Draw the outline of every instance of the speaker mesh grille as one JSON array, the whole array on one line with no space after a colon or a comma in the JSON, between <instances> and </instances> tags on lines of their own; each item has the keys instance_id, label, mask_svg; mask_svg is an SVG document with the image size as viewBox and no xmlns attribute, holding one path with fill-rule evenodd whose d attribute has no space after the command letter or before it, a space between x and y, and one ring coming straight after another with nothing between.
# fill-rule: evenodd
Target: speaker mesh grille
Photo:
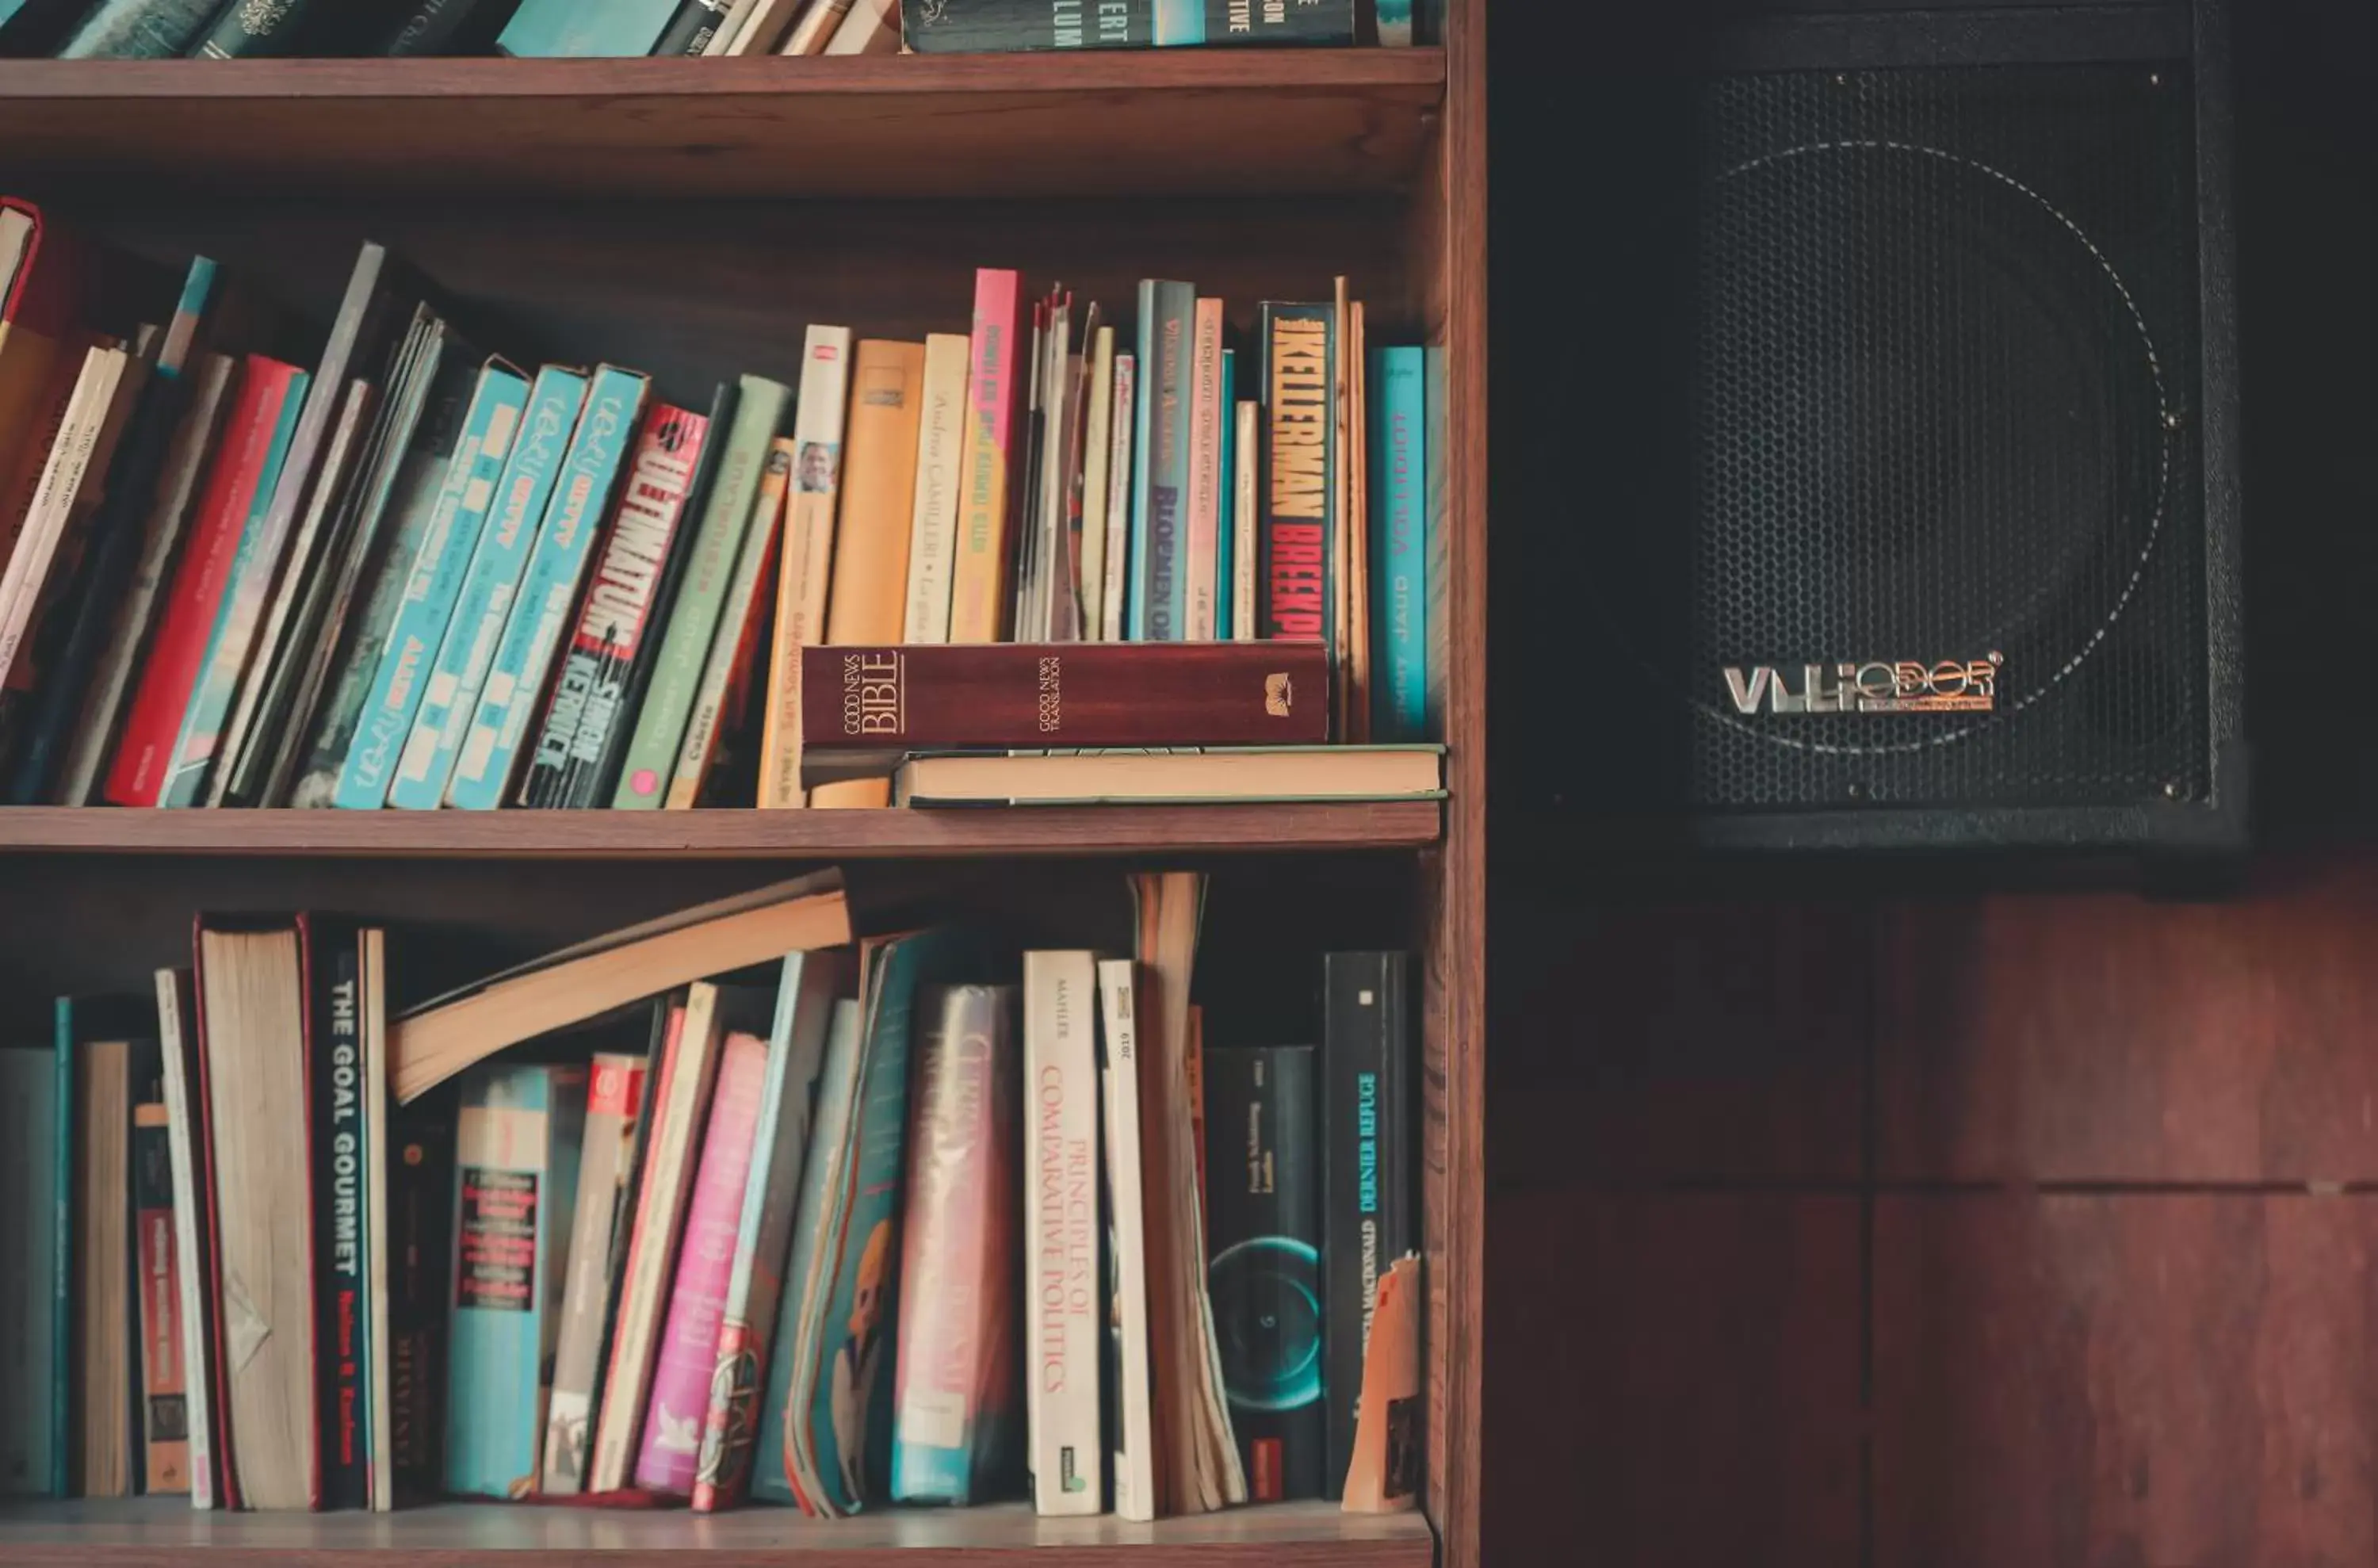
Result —
<instances>
[{"instance_id":1,"label":"speaker mesh grille","mask_svg":"<svg viewBox=\"0 0 2378 1568\"><path fill-rule=\"evenodd\" d=\"M1648 307L1588 373L1618 383L1596 421L1577 576L1645 702L1671 709L1668 754L1650 767L1618 766L1605 746L1591 765L1609 788L1713 809L2103 804L2202 796L2208 790L2192 155L2189 88L2179 68L2112 66L1740 76L1708 83L1694 115L1688 203L1653 201L1622 241L1657 259L1634 262ZM1808 664L2001 660L1995 713L1743 714L1723 672L1777 667L1797 692Z\"/></svg>"}]
</instances>

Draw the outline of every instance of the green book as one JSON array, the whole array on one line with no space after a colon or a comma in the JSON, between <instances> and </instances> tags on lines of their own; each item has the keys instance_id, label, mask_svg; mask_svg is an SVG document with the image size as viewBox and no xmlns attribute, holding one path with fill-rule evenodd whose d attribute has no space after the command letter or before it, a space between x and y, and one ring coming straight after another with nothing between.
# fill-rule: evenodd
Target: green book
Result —
<instances>
[{"instance_id":1,"label":"green book","mask_svg":"<svg viewBox=\"0 0 2378 1568\"><path fill-rule=\"evenodd\" d=\"M77 59L174 58L185 55L223 7L223 0L103 0L69 35L57 53L60 58Z\"/></svg>"},{"instance_id":2,"label":"green book","mask_svg":"<svg viewBox=\"0 0 2378 1568\"><path fill-rule=\"evenodd\" d=\"M775 380L747 375L740 378L739 392L726 446L643 703L612 803L618 809L654 809L664 804L693 704L751 520L767 456L790 399L789 389Z\"/></svg>"},{"instance_id":3,"label":"green book","mask_svg":"<svg viewBox=\"0 0 2378 1568\"><path fill-rule=\"evenodd\" d=\"M218 59L274 56L288 54L293 41L312 5L312 0L233 0L192 53L197 57Z\"/></svg>"}]
</instances>

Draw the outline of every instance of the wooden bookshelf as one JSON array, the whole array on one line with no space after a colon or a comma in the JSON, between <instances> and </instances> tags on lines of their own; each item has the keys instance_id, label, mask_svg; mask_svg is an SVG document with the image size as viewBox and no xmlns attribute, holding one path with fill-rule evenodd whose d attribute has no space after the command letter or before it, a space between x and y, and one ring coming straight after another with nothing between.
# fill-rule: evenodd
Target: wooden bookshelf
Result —
<instances>
[{"instance_id":1,"label":"wooden bookshelf","mask_svg":"<svg viewBox=\"0 0 2378 1568\"><path fill-rule=\"evenodd\" d=\"M413 814L281 810L227 812L0 807L0 851L254 856L649 859L729 857L823 860L923 856L1160 854L1418 848L1437 840L1442 809L1434 802L1368 804L1241 805L823 812L727 810L685 813L546 811Z\"/></svg>"},{"instance_id":2,"label":"wooden bookshelf","mask_svg":"<svg viewBox=\"0 0 2378 1568\"><path fill-rule=\"evenodd\" d=\"M165 1501L0 1507L0 1562L544 1564L611 1559L709 1564L1050 1560L1084 1568L1207 1564L1478 1564L1484 1203L1485 138L1483 0L1448 0L1442 48L775 61L0 63L0 185L130 248L176 263L202 250L327 320L359 240L384 240L438 282L487 346L527 358L634 364L679 403L739 370L789 378L809 321L846 321L866 336L964 329L976 265L1008 265L1129 314L1137 278L1181 276L1226 299L1241 333L1260 300L1326 297L1335 271L1368 304L1372 340L1435 350L1447 568L1430 637L1445 678L1447 801L1392 804L943 812L448 814L0 809L0 1028L35 1037L56 990L144 987L156 964L185 960L192 910L335 907L430 929L438 963L538 949L781 874L775 862L887 861L879 872L1057 936L1075 909L1116 916L1112 873L1193 859L1216 875L1207 948L1257 996L1309 994L1302 956L1336 947L1411 946L1424 972L1423 1176L1428 1297L1423 1511L1381 1520L1296 1504L1139 1526L1039 1520L1020 1507L898 1514L824 1526L771 1509L718 1517L457 1504L385 1516L198 1516Z\"/></svg>"},{"instance_id":3,"label":"wooden bookshelf","mask_svg":"<svg viewBox=\"0 0 2378 1568\"><path fill-rule=\"evenodd\" d=\"M115 1503L78 1502L0 1510L0 1559L11 1562L61 1562L104 1568L160 1562L304 1564L306 1568L364 1568L413 1556L450 1568L565 1568L609 1561L746 1568L813 1562L848 1568L870 1564L991 1564L1048 1562L1059 1568L1167 1568L1179 1564L1279 1568L1430 1568L1435 1543L1419 1514L1361 1516L1319 1504L1279 1504L1135 1526L1109 1516L1070 1520L1041 1519L1021 1504L961 1511L892 1511L844 1521L814 1522L785 1509L758 1508L699 1518L681 1512L613 1512L459 1503L392 1514L199 1514L163 1499Z\"/></svg>"}]
</instances>

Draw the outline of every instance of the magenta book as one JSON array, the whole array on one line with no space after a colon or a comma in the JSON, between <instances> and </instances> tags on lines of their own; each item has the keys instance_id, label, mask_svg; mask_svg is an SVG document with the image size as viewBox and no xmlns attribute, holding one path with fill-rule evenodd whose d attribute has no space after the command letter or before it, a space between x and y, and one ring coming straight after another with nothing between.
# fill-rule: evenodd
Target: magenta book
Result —
<instances>
[{"instance_id":1,"label":"magenta book","mask_svg":"<svg viewBox=\"0 0 2378 1568\"><path fill-rule=\"evenodd\" d=\"M724 1308L737 1242L768 1054L766 1042L755 1035L739 1032L728 1036L723 1050L696 1181L690 1203L672 1297L655 1373L652 1394L634 1479L640 1488L683 1497L692 1490Z\"/></svg>"}]
</instances>

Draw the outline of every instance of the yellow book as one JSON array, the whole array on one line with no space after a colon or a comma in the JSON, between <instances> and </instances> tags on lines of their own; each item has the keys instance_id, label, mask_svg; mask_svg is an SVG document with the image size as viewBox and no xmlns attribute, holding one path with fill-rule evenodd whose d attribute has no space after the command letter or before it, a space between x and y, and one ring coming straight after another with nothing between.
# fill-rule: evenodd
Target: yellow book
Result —
<instances>
[{"instance_id":1,"label":"yellow book","mask_svg":"<svg viewBox=\"0 0 2378 1568\"><path fill-rule=\"evenodd\" d=\"M835 523L851 343L847 328L813 325L808 328L792 436L792 468L779 561L776 620L769 656L758 802L763 808L799 808L805 800L799 780L799 649L823 641Z\"/></svg>"},{"instance_id":2,"label":"yellow book","mask_svg":"<svg viewBox=\"0 0 2378 1568\"><path fill-rule=\"evenodd\" d=\"M845 465L825 641L844 645L897 645L904 632L925 354L923 344L863 339L854 353ZM863 807L889 805L889 779L866 779L825 785L811 792L811 804L820 807Z\"/></svg>"}]
</instances>

